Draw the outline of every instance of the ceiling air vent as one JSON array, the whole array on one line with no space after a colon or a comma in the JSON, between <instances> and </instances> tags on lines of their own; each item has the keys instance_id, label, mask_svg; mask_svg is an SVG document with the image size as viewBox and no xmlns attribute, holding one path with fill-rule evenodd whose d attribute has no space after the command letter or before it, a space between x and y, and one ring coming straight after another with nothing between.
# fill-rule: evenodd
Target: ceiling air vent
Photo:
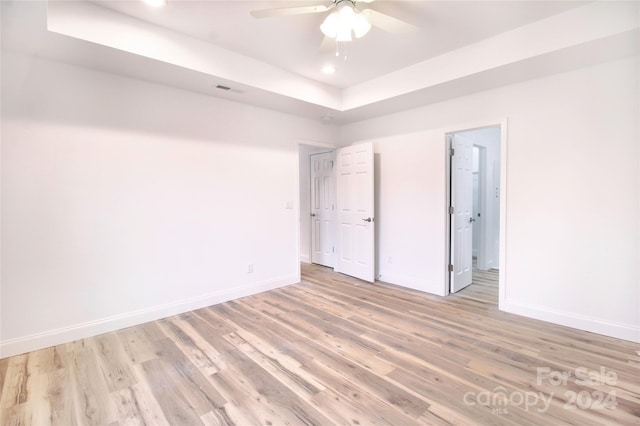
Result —
<instances>
[{"instance_id":1,"label":"ceiling air vent","mask_svg":"<svg viewBox=\"0 0 640 426\"><path fill-rule=\"evenodd\" d=\"M218 89L228 91L232 89L230 87L218 84L216 87Z\"/></svg>"}]
</instances>

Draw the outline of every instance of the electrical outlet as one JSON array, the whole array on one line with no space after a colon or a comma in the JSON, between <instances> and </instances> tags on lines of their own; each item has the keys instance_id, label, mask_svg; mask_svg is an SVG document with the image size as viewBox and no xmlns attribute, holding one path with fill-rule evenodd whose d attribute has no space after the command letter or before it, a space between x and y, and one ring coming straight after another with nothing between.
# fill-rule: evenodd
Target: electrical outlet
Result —
<instances>
[{"instance_id":1,"label":"electrical outlet","mask_svg":"<svg viewBox=\"0 0 640 426\"><path fill-rule=\"evenodd\" d=\"M249 273L249 274L254 272L254 269L253 264L248 264L247 273Z\"/></svg>"}]
</instances>

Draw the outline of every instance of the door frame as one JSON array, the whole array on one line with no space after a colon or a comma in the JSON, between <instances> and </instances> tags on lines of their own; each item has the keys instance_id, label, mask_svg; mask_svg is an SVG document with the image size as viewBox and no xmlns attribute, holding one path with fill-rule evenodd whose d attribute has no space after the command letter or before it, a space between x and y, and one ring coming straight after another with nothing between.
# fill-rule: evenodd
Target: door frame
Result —
<instances>
[{"instance_id":1,"label":"door frame","mask_svg":"<svg viewBox=\"0 0 640 426\"><path fill-rule=\"evenodd\" d=\"M507 236L506 232L507 216L507 192L508 122L506 118L490 120L452 126L443 129L443 145L445 169L444 184L445 203L444 204L445 230L444 234L445 260L443 267L444 277L443 295L450 295L450 274L449 270L450 254L450 243L451 217L449 213L451 181L451 169L449 153L450 141L449 136L455 133L495 126L500 126L500 182L499 255L498 306L501 311L505 303L507 288Z\"/></svg>"},{"instance_id":2,"label":"door frame","mask_svg":"<svg viewBox=\"0 0 640 426\"><path fill-rule=\"evenodd\" d=\"M301 281L301 261L300 257L301 251L301 200L300 193L301 185L308 186L310 193L312 184L310 172L307 181L302 183L300 173L301 162L304 161L310 166L310 156L314 154L327 153L332 152L337 166L337 154L338 150L358 144L353 144L346 147L340 147L329 143L317 142L313 141L299 140L297 152L298 154L298 171L296 181L296 191L295 202L297 217L295 230L296 242L296 255L295 260L297 265L296 269L297 273L297 281ZM334 241L336 249L334 255L334 263L333 270L340 273L337 263L337 257L340 251L340 244L338 241L337 220L334 227ZM373 153L374 156L372 160L374 188L374 204L371 217L374 218L376 210L375 197L375 149ZM337 202L338 198L337 185L337 167L334 170L334 194L336 198L336 218L338 213ZM318 148L316 152L309 152L304 159L300 154L302 146ZM375 249L375 244L376 238L374 237L374 253L372 261L374 265L374 274L373 279L375 282L377 271L377 253ZM309 237L309 253L311 254L311 226L308 227ZM374 221L374 236L377 225Z\"/></svg>"}]
</instances>

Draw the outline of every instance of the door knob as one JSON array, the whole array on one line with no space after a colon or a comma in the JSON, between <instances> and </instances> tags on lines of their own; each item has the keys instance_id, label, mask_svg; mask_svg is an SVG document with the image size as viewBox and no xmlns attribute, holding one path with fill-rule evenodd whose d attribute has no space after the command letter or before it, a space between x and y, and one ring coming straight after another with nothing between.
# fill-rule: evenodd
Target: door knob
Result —
<instances>
[{"instance_id":1,"label":"door knob","mask_svg":"<svg viewBox=\"0 0 640 426\"><path fill-rule=\"evenodd\" d=\"M311 218L312 217L315 217L317 215L314 213L310 213Z\"/></svg>"},{"instance_id":2,"label":"door knob","mask_svg":"<svg viewBox=\"0 0 640 426\"><path fill-rule=\"evenodd\" d=\"M469 223L475 222L477 220L472 217L469 218Z\"/></svg>"},{"instance_id":3,"label":"door knob","mask_svg":"<svg viewBox=\"0 0 640 426\"><path fill-rule=\"evenodd\" d=\"M370 217L369 217L365 219L362 219L363 221L368 222L372 222L373 219Z\"/></svg>"}]
</instances>

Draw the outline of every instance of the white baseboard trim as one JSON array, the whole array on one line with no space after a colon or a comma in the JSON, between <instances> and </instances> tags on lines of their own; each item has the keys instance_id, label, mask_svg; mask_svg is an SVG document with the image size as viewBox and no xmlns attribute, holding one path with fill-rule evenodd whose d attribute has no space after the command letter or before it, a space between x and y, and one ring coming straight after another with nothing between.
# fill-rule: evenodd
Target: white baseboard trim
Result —
<instances>
[{"instance_id":1,"label":"white baseboard trim","mask_svg":"<svg viewBox=\"0 0 640 426\"><path fill-rule=\"evenodd\" d=\"M310 264L311 262L310 256L308 255L300 255L300 262Z\"/></svg>"},{"instance_id":2,"label":"white baseboard trim","mask_svg":"<svg viewBox=\"0 0 640 426\"><path fill-rule=\"evenodd\" d=\"M0 341L0 359L12 356L110 332L179 314L243 297L293 284L300 282L296 275L292 274L261 282L219 291L179 301L87 322L18 338Z\"/></svg>"},{"instance_id":3,"label":"white baseboard trim","mask_svg":"<svg viewBox=\"0 0 640 426\"><path fill-rule=\"evenodd\" d=\"M555 310L537 306L532 306L514 302L506 301L499 307L503 311L528 317L585 331L634 342L640 343L640 327L636 325L619 323L564 311Z\"/></svg>"},{"instance_id":4,"label":"white baseboard trim","mask_svg":"<svg viewBox=\"0 0 640 426\"><path fill-rule=\"evenodd\" d=\"M394 274L388 274L383 272L379 272L376 278L377 280L391 284L440 296L444 296L441 282L438 286L430 285L426 280Z\"/></svg>"}]
</instances>

